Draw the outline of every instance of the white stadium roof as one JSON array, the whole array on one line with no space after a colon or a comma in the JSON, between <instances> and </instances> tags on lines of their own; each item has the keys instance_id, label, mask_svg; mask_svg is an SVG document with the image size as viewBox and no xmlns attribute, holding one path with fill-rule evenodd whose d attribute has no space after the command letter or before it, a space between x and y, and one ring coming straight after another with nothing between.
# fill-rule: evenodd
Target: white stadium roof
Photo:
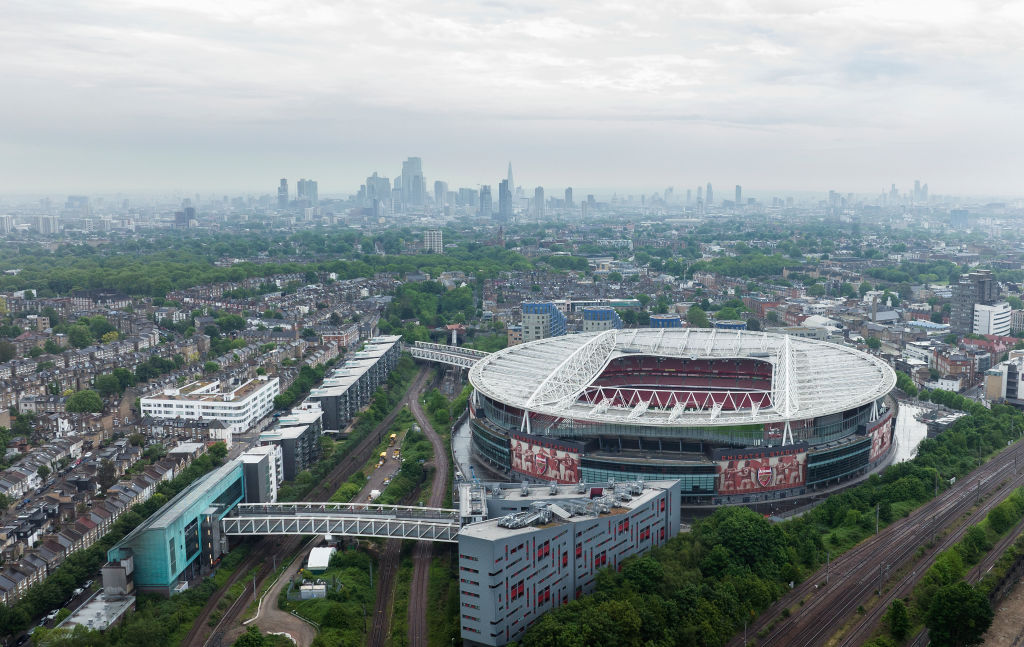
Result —
<instances>
[{"instance_id":1,"label":"white stadium roof","mask_svg":"<svg viewBox=\"0 0 1024 647\"><path fill-rule=\"evenodd\" d=\"M618 424L669 426L763 424L807 419L837 413L873 402L889 393L895 387L895 373L886 363L865 353L836 344L772 333L726 330L681 328L677 329L628 329L551 337L506 348L479 360L470 370L470 382L483 395L513 407L555 417ZM678 404L672 408L653 408L636 398L632 407L617 406L606 400L595 405L580 397L614 358L640 355L702 359L755 359L773 364L770 406L741 406L733 411L711 402ZM740 400L744 394L734 392L728 396Z\"/></svg>"}]
</instances>

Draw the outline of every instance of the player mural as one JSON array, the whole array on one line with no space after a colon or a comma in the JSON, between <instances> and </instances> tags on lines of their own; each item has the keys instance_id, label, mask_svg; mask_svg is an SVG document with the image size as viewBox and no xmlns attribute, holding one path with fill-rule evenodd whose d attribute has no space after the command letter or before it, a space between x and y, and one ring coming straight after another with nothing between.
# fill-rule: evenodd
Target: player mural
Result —
<instances>
[{"instance_id":1,"label":"player mural","mask_svg":"<svg viewBox=\"0 0 1024 647\"><path fill-rule=\"evenodd\" d=\"M580 453L581 448L565 441L548 439L548 438L514 434L510 436L511 464L513 471L539 479L565 484L577 483L580 479L581 470Z\"/></svg>"},{"instance_id":2,"label":"player mural","mask_svg":"<svg viewBox=\"0 0 1024 647\"><path fill-rule=\"evenodd\" d=\"M724 495L759 492L796 487L804 484L806 480L806 467L807 445L790 445L782 447L736 450L720 450L715 453L718 477L717 494Z\"/></svg>"},{"instance_id":3,"label":"player mural","mask_svg":"<svg viewBox=\"0 0 1024 647\"><path fill-rule=\"evenodd\" d=\"M887 416L884 422L880 424L874 429L869 434L872 440L872 445L869 460L872 463L889 451L891 445L892 435L892 416L890 412Z\"/></svg>"}]
</instances>

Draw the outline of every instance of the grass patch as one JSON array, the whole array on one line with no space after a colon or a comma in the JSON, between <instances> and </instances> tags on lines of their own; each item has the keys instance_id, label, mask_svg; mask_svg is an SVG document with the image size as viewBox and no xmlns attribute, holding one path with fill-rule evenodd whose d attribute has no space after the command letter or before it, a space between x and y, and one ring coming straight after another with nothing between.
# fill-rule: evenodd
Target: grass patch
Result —
<instances>
[{"instance_id":1,"label":"grass patch","mask_svg":"<svg viewBox=\"0 0 1024 647\"><path fill-rule=\"evenodd\" d=\"M376 559L364 550L352 548L335 553L326 572L316 577L332 582L338 582L340 586L330 591L325 599L297 601L288 601L283 590L279 600L280 609L292 611L320 625L320 631L313 644L314 647L324 647L338 645L361 645L365 643L368 630L372 624L372 616L375 602L377 577ZM374 582L370 581L371 564L373 568Z\"/></svg>"}]
</instances>

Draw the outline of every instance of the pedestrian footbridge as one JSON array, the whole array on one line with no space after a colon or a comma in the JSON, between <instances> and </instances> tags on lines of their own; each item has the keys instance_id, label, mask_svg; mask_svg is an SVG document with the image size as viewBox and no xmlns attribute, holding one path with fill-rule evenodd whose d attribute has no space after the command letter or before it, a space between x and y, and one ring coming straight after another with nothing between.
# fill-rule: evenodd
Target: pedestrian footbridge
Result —
<instances>
[{"instance_id":1,"label":"pedestrian footbridge","mask_svg":"<svg viewBox=\"0 0 1024 647\"><path fill-rule=\"evenodd\" d=\"M239 504L230 516L224 517L222 522L222 534L234 536L291 535L336 535L340 536L394 538L457 543L461 524L458 510L454 509L360 503L275 503L271 504Z\"/></svg>"},{"instance_id":2,"label":"pedestrian footbridge","mask_svg":"<svg viewBox=\"0 0 1024 647\"><path fill-rule=\"evenodd\" d=\"M476 362L490 354L484 351L448 345L429 343L417 341L413 346L409 347L411 354L414 359L446 364L463 368L471 368Z\"/></svg>"}]
</instances>

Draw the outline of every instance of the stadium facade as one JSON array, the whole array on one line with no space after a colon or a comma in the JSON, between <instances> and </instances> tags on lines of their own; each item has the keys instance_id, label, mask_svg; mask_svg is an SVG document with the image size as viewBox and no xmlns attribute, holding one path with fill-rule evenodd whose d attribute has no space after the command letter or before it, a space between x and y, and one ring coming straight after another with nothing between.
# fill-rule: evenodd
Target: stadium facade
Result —
<instances>
[{"instance_id":1,"label":"stadium facade","mask_svg":"<svg viewBox=\"0 0 1024 647\"><path fill-rule=\"evenodd\" d=\"M553 337L506 348L476 362L468 376L475 390L469 411L474 453L497 471L525 481L561 483L680 479L683 507L759 503L800 498L859 479L891 460L895 403L889 395L895 385L895 373L886 363L865 353L836 344L778 334L732 330L663 328L618 330Z\"/></svg>"}]
</instances>

